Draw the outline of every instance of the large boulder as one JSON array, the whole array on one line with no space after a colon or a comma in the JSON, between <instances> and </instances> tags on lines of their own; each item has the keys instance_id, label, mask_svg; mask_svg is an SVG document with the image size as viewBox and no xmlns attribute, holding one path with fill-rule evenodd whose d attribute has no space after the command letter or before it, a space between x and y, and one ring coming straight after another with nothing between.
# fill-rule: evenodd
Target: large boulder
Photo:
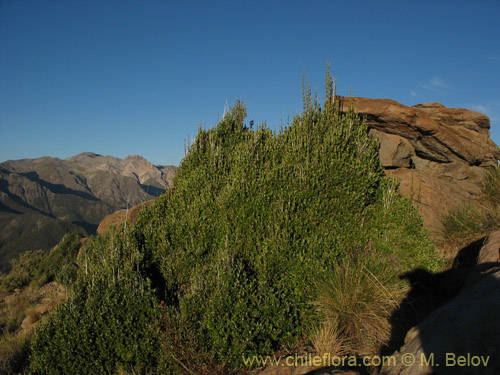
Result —
<instances>
[{"instance_id":1,"label":"large boulder","mask_svg":"<svg viewBox=\"0 0 500 375\"><path fill-rule=\"evenodd\" d=\"M104 237L109 230L113 226L117 228L123 223L127 223L127 225L132 226L136 223L139 217L139 213L144 206L151 206L156 200L150 200L143 203L141 203L129 209L123 209L115 212L105 217L100 223L97 229L97 233Z\"/></svg>"},{"instance_id":2,"label":"large boulder","mask_svg":"<svg viewBox=\"0 0 500 375\"><path fill-rule=\"evenodd\" d=\"M482 182L489 168L496 166L500 157L500 148L491 140L489 131L490 125L489 118L481 113L464 109L446 108L438 103L419 104L409 107L390 99L349 98L345 97L341 101L341 109L345 112L353 105L357 112L366 118L372 137L377 139L380 145L380 157L387 174L399 180L401 193L412 200L421 211L426 226L429 230L432 238L437 239L442 229L441 225L442 217L452 209L464 204L476 204L481 192Z\"/></svg>"}]
</instances>

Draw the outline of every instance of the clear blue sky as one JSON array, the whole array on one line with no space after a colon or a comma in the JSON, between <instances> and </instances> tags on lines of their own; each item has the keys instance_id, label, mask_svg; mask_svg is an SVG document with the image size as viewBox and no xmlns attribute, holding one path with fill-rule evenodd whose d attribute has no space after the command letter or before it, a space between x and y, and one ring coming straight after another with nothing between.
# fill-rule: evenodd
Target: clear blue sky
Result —
<instances>
[{"instance_id":1,"label":"clear blue sky","mask_svg":"<svg viewBox=\"0 0 500 375\"><path fill-rule=\"evenodd\" d=\"M438 101L449 107L461 107L481 111L491 118L493 141L500 144L500 1L332 1L236 1L88 1L0 0L0 160L53 156L63 158L85 151L120 157L138 153L156 164L178 164L183 156L185 138L195 135L200 122L205 128L215 125L227 102L231 105L237 97L247 103L248 120L274 127L289 115L293 116L302 106L302 73L306 73L313 87L323 94L325 63L332 62L332 74L338 78L338 93L358 96L395 99L407 105Z\"/></svg>"}]
</instances>

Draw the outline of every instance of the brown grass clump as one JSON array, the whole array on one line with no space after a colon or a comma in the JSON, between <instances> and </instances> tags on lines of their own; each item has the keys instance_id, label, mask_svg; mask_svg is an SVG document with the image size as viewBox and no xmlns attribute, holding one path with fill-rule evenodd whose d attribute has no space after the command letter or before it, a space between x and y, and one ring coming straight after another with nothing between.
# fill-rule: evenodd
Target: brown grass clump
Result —
<instances>
[{"instance_id":1,"label":"brown grass clump","mask_svg":"<svg viewBox=\"0 0 500 375\"><path fill-rule=\"evenodd\" d=\"M62 301L66 298L66 292L63 286L55 282L51 282L38 289L26 288L0 298L0 374L5 374L7 375L20 373L27 367L30 350L30 345L33 334L33 329L41 320L45 319L52 310Z\"/></svg>"},{"instance_id":2,"label":"brown grass clump","mask_svg":"<svg viewBox=\"0 0 500 375\"><path fill-rule=\"evenodd\" d=\"M348 349L345 343L343 338L340 337L340 330L329 322L322 322L312 335L311 338L312 345L317 355L322 356L326 354L330 354L332 356L342 356L348 353Z\"/></svg>"},{"instance_id":3,"label":"brown grass clump","mask_svg":"<svg viewBox=\"0 0 500 375\"><path fill-rule=\"evenodd\" d=\"M319 296L315 306L324 320L312 338L313 346L319 354L329 353L333 355L353 354L360 355L375 354L389 338L391 327L389 320L393 311L397 308L407 289L403 283L399 281L390 266L370 257L370 261L349 257L340 265L336 267L328 277L318 284Z\"/></svg>"}]
</instances>

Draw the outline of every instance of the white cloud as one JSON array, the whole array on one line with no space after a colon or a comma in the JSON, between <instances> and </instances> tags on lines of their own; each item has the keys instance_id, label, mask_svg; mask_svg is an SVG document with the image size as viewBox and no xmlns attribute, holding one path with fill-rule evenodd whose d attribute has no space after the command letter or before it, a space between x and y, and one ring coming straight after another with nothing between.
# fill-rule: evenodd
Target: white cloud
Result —
<instances>
[{"instance_id":1,"label":"white cloud","mask_svg":"<svg viewBox=\"0 0 500 375\"><path fill-rule=\"evenodd\" d=\"M410 94L412 97L416 97L417 96L417 92L413 90L412 91L411 89Z\"/></svg>"},{"instance_id":2,"label":"white cloud","mask_svg":"<svg viewBox=\"0 0 500 375\"><path fill-rule=\"evenodd\" d=\"M439 77L434 77L429 80L429 81L425 83L421 83L420 86L421 87L432 92L442 94L446 94L446 93L445 89L449 86Z\"/></svg>"},{"instance_id":3,"label":"white cloud","mask_svg":"<svg viewBox=\"0 0 500 375\"><path fill-rule=\"evenodd\" d=\"M447 86L444 82L443 80L438 77L435 77L431 79L431 83L436 87L446 88Z\"/></svg>"}]
</instances>

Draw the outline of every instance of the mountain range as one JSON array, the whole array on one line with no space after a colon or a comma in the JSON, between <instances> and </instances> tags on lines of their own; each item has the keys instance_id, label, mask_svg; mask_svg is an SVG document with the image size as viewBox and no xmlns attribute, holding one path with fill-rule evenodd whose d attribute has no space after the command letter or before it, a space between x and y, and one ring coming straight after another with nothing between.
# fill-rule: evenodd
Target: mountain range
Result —
<instances>
[{"instance_id":1,"label":"mountain range","mask_svg":"<svg viewBox=\"0 0 500 375\"><path fill-rule=\"evenodd\" d=\"M0 163L0 229L0 271L8 271L10 259L27 250L48 249L57 244L65 233L77 231L85 235L95 234L99 222L107 215L121 209L125 209L154 198L170 187L177 168L173 166L155 166L143 157L131 154L124 159L87 152L65 159L46 157L35 159L10 160Z\"/></svg>"}]
</instances>

